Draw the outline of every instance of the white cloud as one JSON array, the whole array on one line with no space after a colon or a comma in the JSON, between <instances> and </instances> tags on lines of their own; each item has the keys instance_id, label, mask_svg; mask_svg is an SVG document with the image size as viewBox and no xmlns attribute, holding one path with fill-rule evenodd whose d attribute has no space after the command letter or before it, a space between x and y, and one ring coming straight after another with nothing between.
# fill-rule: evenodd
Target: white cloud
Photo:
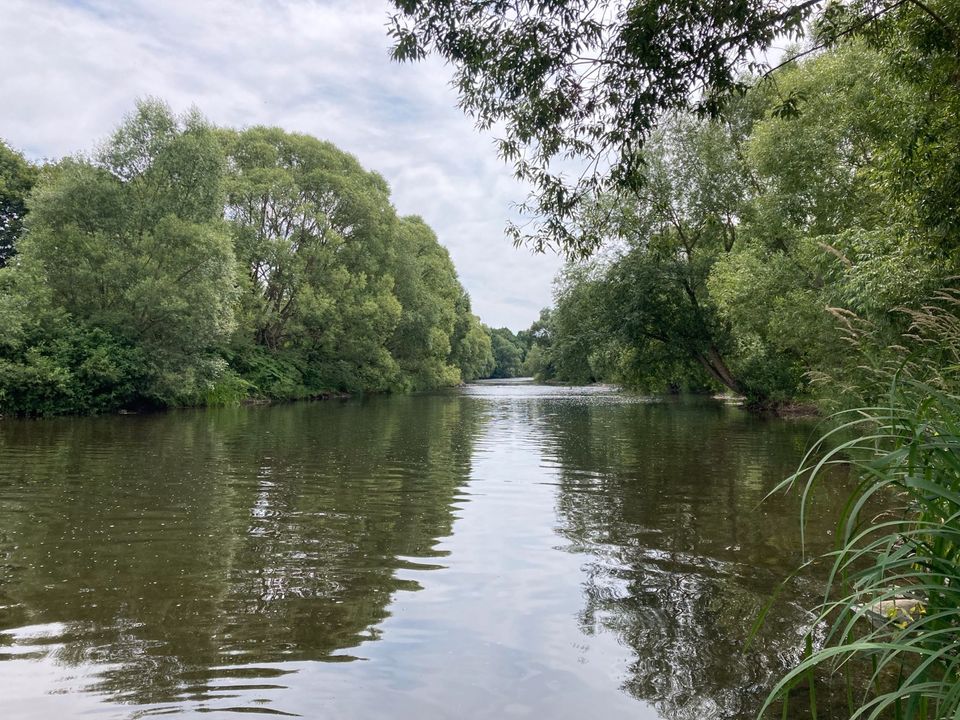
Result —
<instances>
[{"instance_id":1,"label":"white cloud","mask_svg":"<svg viewBox=\"0 0 960 720\"><path fill-rule=\"evenodd\" d=\"M133 106L136 97L159 96L179 110L195 105L215 123L234 126L275 125L330 140L388 178L399 212L424 216L450 251L477 312L489 325L525 328L551 300L551 280L561 261L514 249L502 232L513 202L522 200L526 191L496 157L491 136L479 134L456 107L456 93L447 85L452 71L436 59L401 65L389 61L386 0L287 0L128 0L119 3L106 0L0 0L0 16L4 17L4 42L0 47L0 98L0 136L32 157L56 157L94 147Z\"/></svg>"}]
</instances>

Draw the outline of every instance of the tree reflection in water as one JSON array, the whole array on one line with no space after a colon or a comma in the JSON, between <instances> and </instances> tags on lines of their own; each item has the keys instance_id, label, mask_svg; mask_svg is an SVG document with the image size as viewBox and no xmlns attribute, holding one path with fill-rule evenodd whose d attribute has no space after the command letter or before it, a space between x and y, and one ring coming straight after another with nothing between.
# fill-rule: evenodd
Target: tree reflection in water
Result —
<instances>
[{"instance_id":1,"label":"tree reflection in water","mask_svg":"<svg viewBox=\"0 0 960 720\"><path fill-rule=\"evenodd\" d=\"M611 405L586 403L556 411L548 406L536 411L549 457L559 470L558 532L569 541L568 550L586 555L583 611L579 619L584 633L613 632L634 654L623 690L654 705L664 718L754 718L774 679L799 661L812 617L807 610L819 602L820 583L813 574L796 578L748 651L744 646L758 613L777 587L801 562L797 497L763 497L779 480L793 472L810 435L810 424L766 421L717 403ZM808 552L827 551L833 519L825 514L810 518ZM839 507L842 487L825 488L821 507Z\"/></svg>"},{"instance_id":2,"label":"tree reflection in water","mask_svg":"<svg viewBox=\"0 0 960 720\"><path fill-rule=\"evenodd\" d=\"M429 398L390 398L321 407L311 404L120 418L78 419L6 424L0 427L0 492L0 630L68 621L52 638L20 638L21 646L57 644L52 658L67 666L98 666L91 691L116 701L146 705L229 696L231 682L235 689L271 688L288 672L262 664L301 660L350 661L363 641L374 639L397 590L418 590L417 582L396 578L398 568L428 569L443 561L433 546L450 532L461 487L469 472L472 444L482 420L479 406L440 396ZM228 687L215 692L212 678L229 679Z\"/></svg>"},{"instance_id":3,"label":"tree reflection in water","mask_svg":"<svg viewBox=\"0 0 960 720\"><path fill-rule=\"evenodd\" d=\"M796 662L820 585L815 573L796 578L752 650L742 648L757 610L800 561L795 497L762 498L800 458L811 429L804 423L767 422L716 403L657 403L602 391L480 386L460 393L146 416L0 423L0 684L21 694L3 701L35 718L55 715L56 695L93 713L147 713L223 711L378 717L388 705L391 717L499 718L514 713L570 717L750 718L774 675ZM830 520L813 516L810 538L824 541ZM836 505L842 488L826 486L822 506ZM455 537L452 524L470 493Z\"/></svg>"}]
</instances>

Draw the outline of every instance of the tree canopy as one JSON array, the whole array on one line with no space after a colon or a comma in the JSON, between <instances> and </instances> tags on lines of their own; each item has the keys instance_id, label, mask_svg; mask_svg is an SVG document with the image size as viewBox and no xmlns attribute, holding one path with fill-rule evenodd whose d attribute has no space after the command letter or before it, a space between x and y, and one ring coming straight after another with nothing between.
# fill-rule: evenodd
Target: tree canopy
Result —
<instances>
[{"instance_id":1,"label":"tree canopy","mask_svg":"<svg viewBox=\"0 0 960 720\"><path fill-rule=\"evenodd\" d=\"M803 59L778 72L776 87L762 82L728 104L722 117L713 120L686 113L665 117L642 151L643 183L632 191L621 190L596 198L581 215L597 237L607 238L608 252L587 264L570 266L558 280L555 308L546 316L549 329L535 354L539 375L567 381L612 380L647 389L728 389L762 403L810 398L819 383L829 390L829 403L840 403L867 361L840 351L852 321L869 324L880 345L899 342L909 317L898 309L920 307L935 291L952 283L960 262L948 224L934 221L933 194L901 192L903 172L945 177L945 156L932 151L919 158L903 152L929 124L929 91L903 76L884 49L853 39L841 47ZM795 112L783 113L782 95L800 98Z\"/></svg>"},{"instance_id":2,"label":"tree canopy","mask_svg":"<svg viewBox=\"0 0 960 720\"><path fill-rule=\"evenodd\" d=\"M932 60L939 74L948 78L960 46L956 4L946 0L884 2L875 0L828 3L817 0L749 0L713 4L689 0L535 0L474 2L470 0L392 0L396 10L391 25L394 58L415 61L433 50L453 65L462 107L484 128L504 128L498 143L501 156L513 163L518 176L532 184L533 192L526 208L537 220L533 228L511 226L516 240L530 239L537 250L551 245L579 256L594 250L599 239L580 223L581 204L612 190L635 189L643 182L641 149L665 114L685 112L715 117L730 98L750 85L749 74L769 69L764 57L776 40L809 37L819 46L853 34L868 32L876 42L898 46L905 65L928 69ZM929 191L940 193L956 179L928 178ZM795 106L799 96L784 95L778 102L785 113ZM943 124L945 114L930 121Z\"/></svg>"},{"instance_id":3,"label":"tree canopy","mask_svg":"<svg viewBox=\"0 0 960 720\"><path fill-rule=\"evenodd\" d=\"M0 140L0 268L8 262L14 251L14 242L23 231L23 221L26 214L26 197L36 181L37 169L20 154Z\"/></svg>"},{"instance_id":4,"label":"tree canopy","mask_svg":"<svg viewBox=\"0 0 960 720\"><path fill-rule=\"evenodd\" d=\"M528 338L524 336L515 334L507 327L489 329L495 366L490 373L490 378L513 378L523 376L523 366L529 347Z\"/></svg>"},{"instance_id":5,"label":"tree canopy","mask_svg":"<svg viewBox=\"0 0 960 720\"><path fill-rule=\"evenodd\" d=\"M18 154L2 149L4 188L15 188L20 206L6 215L4 230L14 233L16 255L0 277L0 413L96 412L127 407L309 397L334 392L409 390L451 385L488 374L495 364L489 335L475 315L448 253L422 218L396 216L386 181L328 142L274 128L256 127L241 131L211 127L196 110L177 118L162 101L143 100L93 156L67 158L42 168L31 191L8 178L31 178L35 172Z\"/></svg>"},{"instance_id":6,"label":"tree canopy","mask_svg":"<svg viewBox=\"0 0 960 720\"><path fill-rule=\"evenodd\" d=\"M0 404L21 411L63 409L92 410L131 400L133 395L162 404L195 391L220 371L212 350L233 331L235 287L235 257L222 215L221 184L226 167L214 131L195 112L178 119L161 103L143 102L92 159L69 158L44 169L29 200L25 234L16 245L17 256L2 278L12 291L4 297L6 327Z\"/></svg>"}]
</instances>

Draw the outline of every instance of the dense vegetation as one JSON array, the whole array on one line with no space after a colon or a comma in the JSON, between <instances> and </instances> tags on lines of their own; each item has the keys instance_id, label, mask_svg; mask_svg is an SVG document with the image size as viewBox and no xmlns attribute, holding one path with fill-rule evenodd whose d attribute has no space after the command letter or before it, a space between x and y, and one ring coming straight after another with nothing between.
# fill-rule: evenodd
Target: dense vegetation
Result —
<instances>
[{"instance_id":1,"label":"dense vegetation","mask_svg":"<svg viewBox=\"0 0 960 720\"><path fill-rule=\"evenodd\" d=\"M749 2L710 6L676 0L651 3L627 0L486 3L395 0L394 55L412 60L433 49L454 65L463 107L484 127L503 126L500 154L531 182L533 222L513 230L535 248L554 246L578 261L602 248L589 264L573 265L558 280L556 307L546 316L528 368L561 381L614 380L645 389L728 389L763 404L807 397L812 379L837 378L844 393L856 386L840 347L843 327L837 316L854 316L877 325L893 343L907 326L890 312L901 306L914 307L957 274L960 131L958 127L958 7L952 2ZM779 67L771 69L748 59L780 41L785 33L803 39ZM837 387L825 394L837 401Z\"/></svg>"},{"instance_id":2,"label":"dense vegetation","mask_svg":"<svg viewBox=\"0 0 960 720\"><path fill-rule=\"evenodd\" d=\"M811 399L839 410L839 428L814 448L795 480L805 480L804 502L833 462L852 466L860 479L839 520L831 581L808 637L808 658L772 690L771 704L802 690L817 717L813 668L821 667L848 677L848 717L953 718L960 716L960 606L956 586L960 571L960 385L958 381L960 244L960 4L952 0L865 0L705 3L682 0L567 0L500 2L394 0L395 56L412 60L433 49L455 65L462 105L484 128L503 127L500 152L532 186L533 230L513 227L517 242L558 247L579 262L603 247L602 256L570 265L557 281L556 304L531 328L526 367L542 377L578 382L610 378L635 387L734 391L761 405ZM786 34L803 41L777 68L756 61ZM868 511L871 499L881 499L888 513Z\"/></svg>"},{"instance_id":3,"label":"dense vegetation","mask_svg":"<svg viewBox=\"0 0 960 720\"><path fill-rule=\"evenodd\" d=\"M23 414L88 413L135 407L232 402L250 398L279 399L311 397L334 391L379 391L433 388L489 374L494 364L489 334L475 317L446 250L420 217L397 217L384 179L329 143L268 127L237 131L213 128L197 112L178 118L160 101L142 102L92 157L72 157L36 169L7 146L0 146L0 261L7 265L0 272L0 412Z\"/></svg>"},{"instance_id":4,"label":"dense vegetation","mask_svg":"<svg viewBox=\"0 0 960 720\"><path fill-rule=\"evenodd\" d=\"M488 377L495 378L513 378L523 376L525 368L524 364L530 345L531 340L526 330L516 334L507 327L488 329L491 338L494 366Z\"/></svg>"},{"instance_id":5,"label":"dense vegetation","mask_svg":"<svg viewBox=\"0 0 960 720\"><path fill-rule=\"evenodd\" d=\"M830 574L822 605L817 607L807 657L787 674L771 692L767 706L783 698L785 707L791 701L817 708L815 671L842 671L850 718L955 718L960 710L960 587L960 420L960 294L944 291L921 309L908 312L909 330L900 345L887 349L881 365L875 365L877 337L872 327L851 325L847 333L852 347L879 379L887 379L887 392L876 404L840 411L832 420L832 429L811 447L798 472L781 485L802 487L805 510L817 496L817 486L852 465L860 481L848 497L836 526L836 549L825 558Z\"/></svg>"},{"instance_id":6,"label":"dense vegetation","mask_svg":"<svg viewBox=\"0 0 960 720\"><path fill-rule=\"evenodd\" d=\"M641 186L596 197L580 215L580 230L607 247L601 256L571 264L557 280L555 307L542 319L549 330L539 333L531 368L540 377L572 382L608 380L647 390L685 389L733 391L761 404L828 399L836 407L857 400L864 389L862 362L845 351L844 332L852 317L873 327L880 345L899 342L909 318L897 308L917 308L937 290L951 285L960 270L956 201L947 188L960 189L956 160L957 127L944 126L942 116L958 105L958 94L933 89L906 76L889 52L859 39L795 62L727 103L723 116L713 120L682 113L665 116L642 150ZM905 177L914 177L925 184L905 187Z\"/></svg>"},{"instance_id":7,"label":"dense vegetation","mask_svg":"<svg viewBox=\"0 0 960 720\"><path fill-rule=\"evenodd\" d=\"M26 198L36 180L37 171L35 167L26 161L23 156L0 141L0 269L4 266L13 253L14 242L23 231L23 220L26 214Z\"/></svg>"}]
</instances>

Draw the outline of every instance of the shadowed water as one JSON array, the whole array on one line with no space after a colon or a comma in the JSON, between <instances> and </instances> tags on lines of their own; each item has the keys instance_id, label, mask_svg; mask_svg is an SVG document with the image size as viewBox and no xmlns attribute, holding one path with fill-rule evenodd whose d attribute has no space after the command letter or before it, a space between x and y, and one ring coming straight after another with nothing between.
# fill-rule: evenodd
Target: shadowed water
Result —
<instances>
[{"instance_id":1,"label":"shadowed water","mask_svg":"<svg viewBox=\"0 0 960 720\"><path fill-rule=\"evenodd\" d=\"M796 578L750 651L742 649L753 618L773 590L801 561L795 497L761 498L798 463L813 428L805 423L761 420L721 403L646 400L604 388L555 388L501 382L440 394L106 418L0 422L0 716L7 718L139 718L156 714L253 713L321 718L748 718L754 715L774 675L796 663L820 584L811 576ZM812 518L813 550L826 548L831 519ZM839 488L820 498L823 508L839 502Z\"/></svg>"}]
</instances>

